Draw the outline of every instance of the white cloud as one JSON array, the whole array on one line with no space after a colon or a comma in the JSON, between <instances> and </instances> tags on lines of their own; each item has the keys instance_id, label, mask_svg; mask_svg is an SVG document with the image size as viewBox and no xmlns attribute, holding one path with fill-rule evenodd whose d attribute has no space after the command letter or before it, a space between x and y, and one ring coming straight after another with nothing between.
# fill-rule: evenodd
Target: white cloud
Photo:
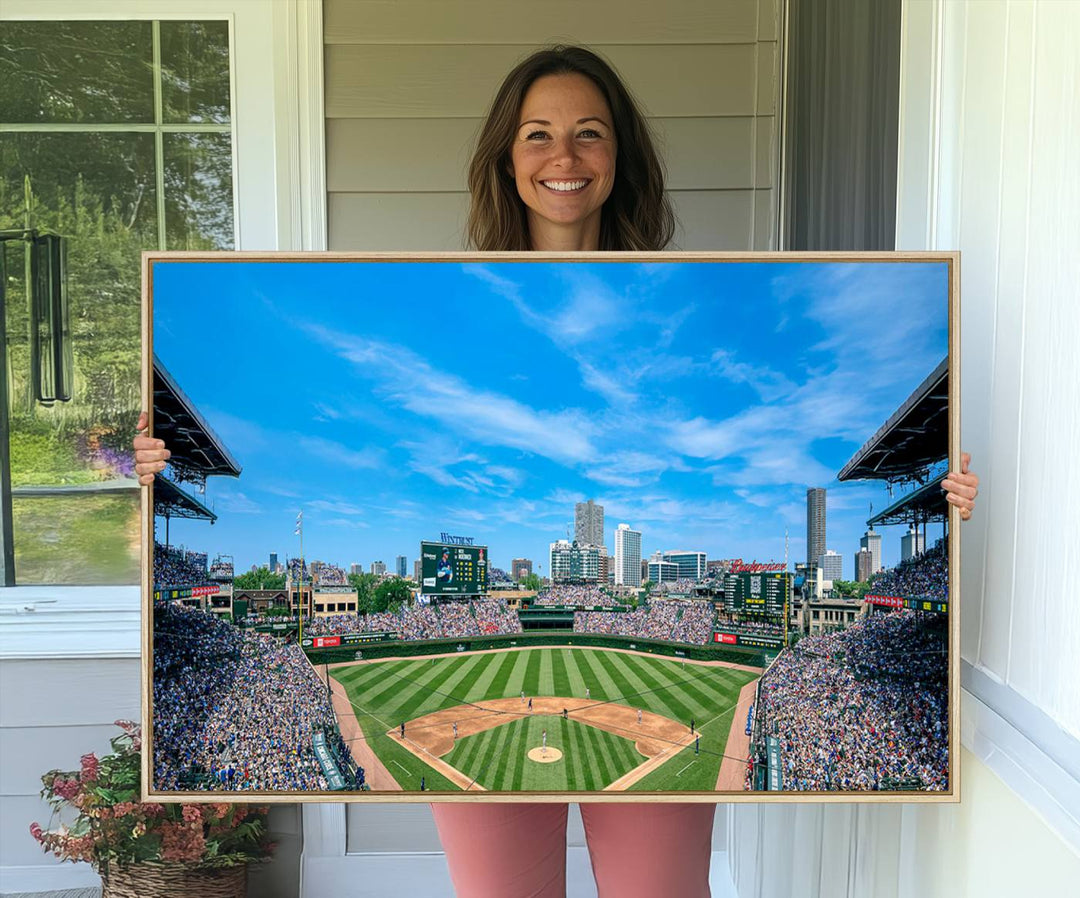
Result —
<instances>
[{"instance_id":1,"label":"white cloud","mask_svg":"<svg viewBox=\"0 0 1080 898\"><path fill-rule=\"evenodd\" d=\"M505 395L474 388L458 376L438 370L408 348L329 331L318 326L306 325L307 330L379 384L378 388L399 405L415 414L437 420L446 427L481 443L521 449L564 463L574 463L590 458L594 453L587 416L577 410L546 411L534 409Z\"/></svg>"},{"instance_id":2,"label":"white cloud","mask_svg":"<svg viewBox=\"0 0 1080 898\"><path fill-rule=\"evenodd\" d=\"M378 469L382 464L384 457L383 451L376 447L365 447L361 449L354 449L336 442L319 437L301 436L298 440L299 446L308 453L332 464L354 469Z\"/></svg>"}]
</instances>

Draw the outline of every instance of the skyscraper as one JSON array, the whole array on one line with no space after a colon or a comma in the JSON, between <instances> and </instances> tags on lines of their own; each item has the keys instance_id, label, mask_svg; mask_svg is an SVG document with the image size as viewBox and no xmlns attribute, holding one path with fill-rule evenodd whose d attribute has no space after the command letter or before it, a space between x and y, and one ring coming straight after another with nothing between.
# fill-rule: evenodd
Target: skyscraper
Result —
<instances>
[{"instance_id":1,"label":"skyscraper","mask_svg":"<svg viewBox=\"0 0 1080 898\"><path fill-rule=\"evenodd\" d=\"M822 488L808 488L807 493L807 564L817 564L819 558L826 550L826 490Z\"/></svg>"},{"instance_id":2,"label":"skyscraper","mask_svg":"<svg viewBox=\"0 0 1080 898\"><path fill-rule=\"evenodd\" d=\"M876 572L873 563L873 553L869 548L863 547L854 555L855 569L855 580L858 582L864 582L868 580L872 574Z\"/></svg>"},{"instance_id":3,"label":"skyscraper","mask_svg":"<svg viewBox=\"0 0 1080 898\"><path fill-rule=\"evenodd\" d=\"M663 561L674 564L678 566L678 578L700 581L705 577L707 560L705 552L686 550L663 551Z\"/></svg>"},{"instance_id":4,"label":"skyscraper","mask_svg":"<svg viewBox=\"0 0 1080 898\"><path fill-rule=\"evenodd\" d=\"M532 573L532 560L525 558L514 558L512 561L512 567L511 574L512 578L515 582L519 582L527 576Z\"/></svg>"},{"instance_id":5,"label":"skyscraper","mask_svg":"<svg viewBox=\"0 0 1080 898\"><path fill-rule=\"evenodd\" d=\"M405 579L407 576L407 557L403 555L399 555L396 559L396 570L398 577Z\"/></svg>"},{"instance_id":6,"label":"skyscraper","mask_svg":"<svg viewBox=\"0 0 1080 898\"><path fill-rule=\"evenodd\" d=\"M822 578L830 581L842 579L842 556L831 550L827 550L817 557L818 568L822 571Z\"/></svg>"},{"instance_id":7,"label":"skyscraper","mask_svg":"<svg viewBox=\"0 0 1080 898\"><path fill-rule=\"evenodd\" d=\"M922 533L916 528L912 526L901 538L901 561L907 561L920 554L924 551L924 542Z\"/></svg>"},{"instance_id":8,"label":"skyscraper","mask_svg":"<svg viewBox=\"0 0 1080 898\"><path fill-rule=\"evenodd\" d=\"M269 553L269 569L270 573L276 573L277 569L278 561L278 557L277 553Z\"/></svg>"},{"instance_id":9,"label":"skyscraper","mask_svg":"<svg viewBox=\"0 0 1080 898\"><path fill-rule=\"evenodd\" d=\"M875 532L871 525L860 540L860 548L869 550L871 554L871 573L877 573L881 568L881 549L882 539L881 534Z\"/></svg>"},{"instance_id":10,"label":"skyscraper","mask_svg":"<svg viewBox=\"0 0 1080 898\"><path fill-rule=\"evenodd\" d=\"M419 585L422 581L422 577L421 573L422 569L422 559L415 559L413 563L413 580Z\"/></svg>"},{"instance_id":11,"label":"skyscraper","mask_svg":"<svg viewBox=\"0 0 1080 898\"><path fill-rule=\"evenodd\" d=\"M370 573L379 576L386 574L386 564L380 560L371 563L370 569Z\"/></svg>"},{"instance_id":12,"label":"skyscraper","mask_svg":"<svg viewBox=\"0 0 1080 898\"><path fill-rule=\"evenodd\" d=\"M575 539L580 545L601 546L604 542L604 508L590 499L586 502L577 503L575 507Z\"/></svg>"},{"instance_id":13,"label":"skyscraper","mask_svg":"<svg viewBox=\"0 0 1080 898\"><path fill-rule=\"evenodd\" d=\"M641 582L641 561L642 533L631 529L628 524L620 523L615 533L615 585L640 586Z\"/></svg>"}]
</instances>

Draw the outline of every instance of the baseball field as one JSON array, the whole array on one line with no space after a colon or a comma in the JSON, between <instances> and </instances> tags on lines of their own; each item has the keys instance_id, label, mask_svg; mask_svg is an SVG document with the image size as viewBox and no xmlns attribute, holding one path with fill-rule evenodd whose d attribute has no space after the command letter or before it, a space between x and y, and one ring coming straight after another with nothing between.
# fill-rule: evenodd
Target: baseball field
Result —
<instances>
[{"instance_id":1,"label":"baseball field","mask_svg":"<svg viewBox=\"0 0 1080 898\"><path fill-rule=\"evenodd\" d=\"M741 691L760 675L755 669L658 657L635 652L593 648L527 648L330 665L336 713L356 759L365 766L372 790L420 790L449 791L469 790L586 792L604 790L715 791Z\"/></svg>"}]
</instances>

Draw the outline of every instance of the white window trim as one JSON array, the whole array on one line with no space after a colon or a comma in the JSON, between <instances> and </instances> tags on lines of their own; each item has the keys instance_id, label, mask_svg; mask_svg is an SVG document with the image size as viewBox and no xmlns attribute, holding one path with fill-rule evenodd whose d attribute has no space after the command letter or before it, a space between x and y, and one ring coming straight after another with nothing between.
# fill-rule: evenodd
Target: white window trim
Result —
<instances>
[{"instance_id":1,"label":"white window trim","mask_svg":"<svg viewBox=\"0 0 1080 898\"><path fill-rule=\"evenodd\" d=\"M326 214L321 0L51 0L5 0L0 7L0 20L67 20L224 19L230 22L232 81L235 220L238 250L321 250L326 248ZM139 590L137 586L88 587L47 585L0 588L0 658L96 657L137 657L139 653Z\"/></svg>"},{"instance_id":2,"label":"white window trim","mask_svg":"<svg viewBox=\"0 0 1080 898\"><path fill-rule=\"evenodd\" d=\"M949 179L938 178L944 166L955 169L957 162L946 157L956 123L946 120L942 79L954 48L949 47L944 26L945 0L933 0L927 3L904 0L902 14L899 139L896 240L898 249L956 248L956 223L953 219L953 190L959 173L951 170ZM966 659L961 658L961 743L980 759L1076 851L1080 852L1080 742L1060 727L1032 701ZM926 48L920 52L909 53L910 48ZM916 151L905 156L905 149Z\"/></svg>"}]
</instances>

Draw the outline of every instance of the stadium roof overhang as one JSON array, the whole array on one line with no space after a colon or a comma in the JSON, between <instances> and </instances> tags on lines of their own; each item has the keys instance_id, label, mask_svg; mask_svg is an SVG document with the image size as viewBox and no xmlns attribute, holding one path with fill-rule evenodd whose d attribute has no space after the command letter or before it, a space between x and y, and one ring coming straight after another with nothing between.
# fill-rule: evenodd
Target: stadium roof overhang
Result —
<instances>
[{"instance_id":1,"label":"stadium roof overhang","mask_svg":"<svg viewBox=\"0 0 1080 898\"><path fill-rule=\"evenodd\" d=\"M912 492L907 494L867 521L869 526L944 521L948 516L948 504L940 485L946 475L946 471Z\"/></svg>"},{"instance_id":2,"label":"stadium roof overhang","mask_svg":"<svg viewBox=\"0 0 1080 898\"><path fill-rule=\"evenodd\" d=\"M184 491L174 482L163 477L156 477L154 483L154 514L166 517L184 518L204 520L209 520L212 524L217 518L216 514L196 498Z\"/></svg>"},{"instance_id":3,"label":"stadium roof overhang","mask_svg":"<svg viewBox=\"0 0 1080 898\"><path fill-rule=\"evenodd\" d=\"M924 482L930 474L930 468L948 456L948 360L947 356L840 471L837 476L839 481L876 479L891 482L915 481Z\"/></svg>"},{"instance_id":4,"label":"stadium roof overhang","mask_svg":"<svg viewBox=\"0 0 1080 898\"><path fill-rule=\"evenodd\" d=\"M207 476L218 475L240 476L241 467L159 359L155 355L153 386L154 436L165 441L171 453L170 464L179 480L204 483Z\"/></svg>"}]
</instances>

